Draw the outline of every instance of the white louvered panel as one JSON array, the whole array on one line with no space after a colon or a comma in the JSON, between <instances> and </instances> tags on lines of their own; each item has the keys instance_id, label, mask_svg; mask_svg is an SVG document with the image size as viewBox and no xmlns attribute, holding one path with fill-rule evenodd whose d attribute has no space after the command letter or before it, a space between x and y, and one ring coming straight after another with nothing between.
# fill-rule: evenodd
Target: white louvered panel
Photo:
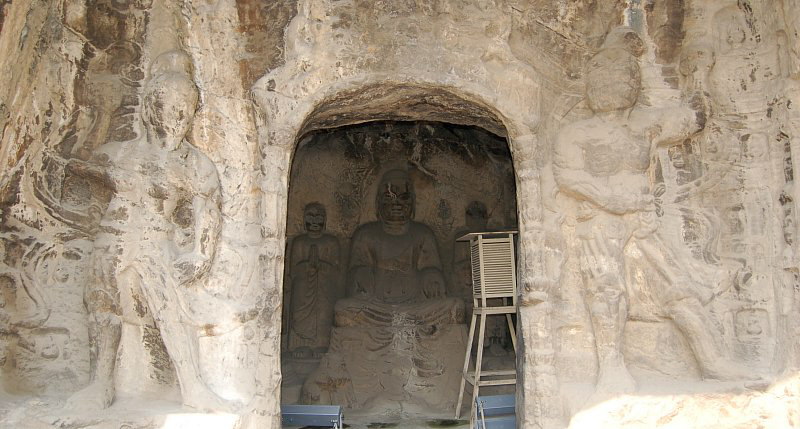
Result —
<instances>
[{"instance_id":1,"label":"white louvered panel","mask_svg":"<svg viewBox=\"0 0 800 429\"><path fill-rule=\"evenodd\" d=\"M471 267L473 283L473 293L478 296L481 292L480 252L480 247L478 241L473 241L471 244Z\"/></svg>"},{"instance_id":2,"label":"white louvered panel","mask_svg":"<svg viewBox=\"0 0 800 429\"><path fill-rule=\"evenodd\" d=\"M482 270L482 275L483 289L481 292L480 285L475 289L476 295L482 292L484 297L513 297L515 293L515 279L513 249L513 239L509 237L501 238L485 238L477 240L480 244L478 249L479 253L477 256L481 259L479 264L473 263L473 268L477 264Z\"/></svg>"}]
</instances>

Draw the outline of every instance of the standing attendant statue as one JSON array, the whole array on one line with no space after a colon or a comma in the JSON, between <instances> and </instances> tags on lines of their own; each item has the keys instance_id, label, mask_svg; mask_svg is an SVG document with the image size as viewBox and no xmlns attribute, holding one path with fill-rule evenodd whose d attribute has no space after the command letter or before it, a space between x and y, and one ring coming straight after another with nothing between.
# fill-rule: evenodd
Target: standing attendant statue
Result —
<instances>
[{"instance_id":1,"label":"standing attendant statue","mask_svg":"<svg viewBox=\"0 0 800 429\"><path fill-rule=\"evenodd\" d=\"M290 254L290 301L288 305L290 322L289 328L288 349L294 358L320 358L328 349L333 321L335 301L340 297L340 250L338 241L334 236L324 233L326 224L326 211L324 206L318 203L309 203L304 210L304 224L306 233L295 237L292 243Z\"/></svg>"}]
</instances>

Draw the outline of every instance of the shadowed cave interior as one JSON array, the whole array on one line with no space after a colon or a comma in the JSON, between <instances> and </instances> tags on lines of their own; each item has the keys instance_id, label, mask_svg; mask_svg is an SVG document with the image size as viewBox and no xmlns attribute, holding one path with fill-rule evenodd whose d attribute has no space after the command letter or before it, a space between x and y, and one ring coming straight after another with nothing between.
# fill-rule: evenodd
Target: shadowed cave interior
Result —
<instances>
[{"instance_id":1,"label":"shadowed cave interior","mask_svg":"<svg viewBox=\"0 0 800 429\"><path fill-rule=\"evenodd\" d=\"M408 122L382 121L314 131L301 138L292 163L287 216L287 247L284 276L284 303L282 331L282 404L342 404L350 415L377 421L389 421L412 417L452 418L458 394L472 305L468 243L456 243L457 238L469 232L516 228L516 189L511 157L506 140L479 127L437 122ZM483 369L514 368L515 359L508 329L502 317L488 319ZM513 385L481 389L481 393L511 393Z\"/></svg>"}]
</instances>

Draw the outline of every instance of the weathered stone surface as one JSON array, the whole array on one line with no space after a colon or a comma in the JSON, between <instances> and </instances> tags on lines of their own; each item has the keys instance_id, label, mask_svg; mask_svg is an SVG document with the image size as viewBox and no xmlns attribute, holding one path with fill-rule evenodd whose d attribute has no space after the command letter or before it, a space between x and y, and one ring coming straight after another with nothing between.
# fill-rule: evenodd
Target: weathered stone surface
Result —
<instances>
[{"instance_id":1,"label":"weathered stone surface","mask_svg":"<svg viewBox=\"0 0 800 429\"><path fill-rule=\"evenodd\" d=\"M798 292L798 159L800 159L800 8L796 0L0 1L0 364L2 365L2 425L37 427L157 426L214 418L214 426L278 427L281 379L290 376L280 365L286 237L296 237L304 203L291 203L292 187L308 179L292 177L304 135L373 121L439 121L481 127L507 140L515 180L517 218L520 234L518 426L552 428L602 424L610 427L797 426L800 292ZM142 118L148 86L158 74L179 63L199 91L198 107L162 124L169 128L193 115L193 127L184 134L200 169L147 147L161 129ZM97 357L103 347L92 327L99 307L118 305L98 298L88 310L82 300L87 291L102 289L96 261L119 258L108 266L137 268L155 286L149 290L168 295L120 294L119 306L131 309L132 320L120 321L118 362ZM169 189L196 189L198 176L214 169L219 226L199 231L210 256L200 275L179 287L172 277L188 265L175 265L151 242L157 236L167 243L190 243L189 193L177 199ZM106 411L77 411L62 408L68 396L90 384L94 363L114 367L117 397ZM189 364L199 381L230 413L179 412L190 383L180 376ZM89 174L74 165L95 165L103 153L119 155L112 165L140 165L138 176L125 188L102 174ZM466 194L462 202L432 206L425 221L444 242L456 229L431 223L442 211L460 215L470 201L481 199ZM100 251L110 220L129 230L120 239L121 255ZM357 216L328 223L344 254L347 240L360 222ZM125 252L139 249L158 260L127 265ZM183 50L185 60L174 59L150 69L163 52ZM188 326L194 340L175 341L169 330ZM188 314L170 291L193 296ZM621 73L596 76L601 60ZM612 367L629 382L620 385L605 376ZM324 200L330 218L347 206ZM114 206L122 197L135 201L126 211ZM601 391L622 390L624 394L603 401ZM325 362L326 369L340 365L335 355ZM173 187L150 187L161 177ZM613 106L613 99L627 93L623 105ZM414 152L397 154L415 162ZM185 314L201 315L190 324ZM614 32L622 24L633 32Z\"/></svg>"}]
</instances>

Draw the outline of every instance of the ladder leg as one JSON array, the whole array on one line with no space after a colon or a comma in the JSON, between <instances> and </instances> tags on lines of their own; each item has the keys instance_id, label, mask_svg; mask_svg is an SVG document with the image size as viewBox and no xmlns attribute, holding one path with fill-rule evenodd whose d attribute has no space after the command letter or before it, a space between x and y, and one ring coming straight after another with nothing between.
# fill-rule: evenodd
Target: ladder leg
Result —
<instances>
[{"instance_id":1,"label":"ladder leg","mask_svg":"<svg viewBox=\"0 0 800 429\"><path fill-rule=\"evenodd\" d=\"M471 414L474 415L476 410L476 400L478 396L481 379L481 370L483 354L484 343L487 314L479 314L479 321L480 325L477 349L477 356L475 366L475 382L473 388L473 392L471 406Z\"/></svg>"},{"instance_id":2,"label":"ladder leg","mask_svg":"<svg viewBox=\"0 0 800 429\"><path fill-rule=\"evenodd\" d=\"M471 350L475 332L476 318L476 314L473 313L471 319L465 358L464 362L457 404L455 412L455 418L459 420L466 379L468 373L471 354Z\"/></svg>"},{"instance_id":3,"label":"ladder leg","mask_svg":"<svg viewBox=\"0 0 800 429\"><path fill-rule=\"evenodd\" d=\"M512 319L511 314L505 314L511 336L513 348L516 356L517 353L517 341L516 334Z\"/></svg>"}]
</instances>

